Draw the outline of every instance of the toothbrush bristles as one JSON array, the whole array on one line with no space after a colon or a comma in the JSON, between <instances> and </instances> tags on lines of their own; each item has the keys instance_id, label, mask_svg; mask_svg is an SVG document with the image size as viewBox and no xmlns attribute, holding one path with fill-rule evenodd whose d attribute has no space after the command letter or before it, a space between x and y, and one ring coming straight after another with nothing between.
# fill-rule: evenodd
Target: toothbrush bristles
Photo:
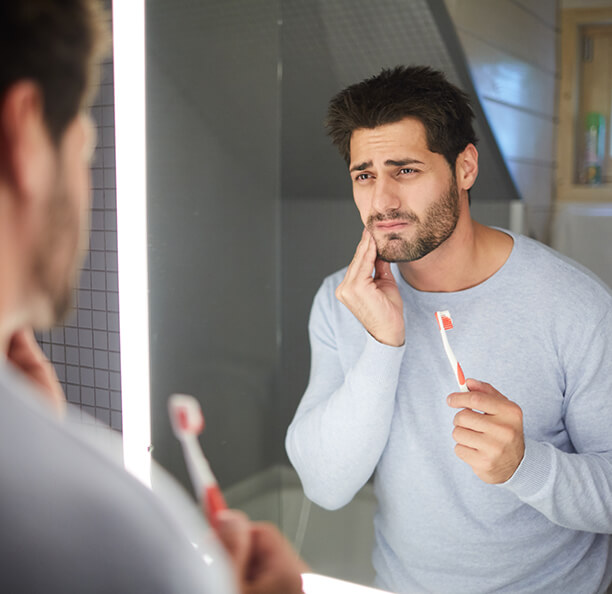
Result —
<instances>
[{"instance_id":1,"label":"toothbrush bristles","mask_svg":"<svg viewBox=\"0 0 612 594\"><path fill-rule=\"evenodd\" d=\"M452 320L448 311L442 312L437 312L437 316L439 325L440 325L440 329L449 330L453 328L453 324Z\"/></svg>"}]
</instances>

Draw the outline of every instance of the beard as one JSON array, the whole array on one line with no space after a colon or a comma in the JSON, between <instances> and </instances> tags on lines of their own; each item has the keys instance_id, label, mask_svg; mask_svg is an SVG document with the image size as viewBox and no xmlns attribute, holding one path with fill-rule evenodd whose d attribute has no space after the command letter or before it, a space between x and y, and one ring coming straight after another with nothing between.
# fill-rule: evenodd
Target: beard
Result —
<instances>
[{"instance_id":1,"label":"beard","mask_svg":"<svg viewBox=\"0 0 612 594\"><path fill-rule=\"evenodd\" d=\"M61 323L72 310L74 303L74 290L78 276L78 266L83 246L83 238L79 237L80 229L87 226L82 224L78 207L71 200L62 176L58 174L52 193L47 202L43 225L33 257L33 281L39 294L47 305L45 314L38 312L41 316L41 326L48 326Z\"/></svg>"},{"instance_id":2,"label":"beard","mask_svg":"<svg viewBox=\"0 0 612 594\"><path fill-rule=\"evenodd\" d=\"M433 251L449 238L455 230L459 216L459 196L456 184L453 179L447 192L441 195L425 212L422 220L412 211L396 211L386 214L371 215L368 219L366 227L375 239L378 255L381 260L388 262L412 262L420 259ZM393 220L397 220L410 223L415 226L413 239L407 239L399 233L388 233L381 237L376 237L374 226L377 222Z\"/></svg>"}]
</instances>

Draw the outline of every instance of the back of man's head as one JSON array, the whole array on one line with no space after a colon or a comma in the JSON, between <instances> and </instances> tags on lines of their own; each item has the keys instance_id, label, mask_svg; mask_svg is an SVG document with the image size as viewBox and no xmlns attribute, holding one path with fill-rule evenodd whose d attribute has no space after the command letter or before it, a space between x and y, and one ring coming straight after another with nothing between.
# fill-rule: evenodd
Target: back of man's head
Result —
<instances>
[{"instance_id":1,"label":"back of man's head","mask_svg":"<svg viewBox=\"0 0 612 594\"><path fill-rule=\"evenodd\" d=\"M429 150L443 155L450 165L454 166L457 157L468 144L477 142L472 123L474 115L467 96L463 91L448 81L443 73L426 66L399 66L392 69L383 69L379 74L346 88L333 97L329 104L326 125L330 137L348 164L350 160L350 141L353 130L363 128L370 129L411 117L420 121L424 125Z\"/></svg>"},{"instance_id":2,"label":"back of man's head","mask_svg":"<svg viewBox=\"0 0 612 594\"><path fill-rule=\"evenodd\" d=\"M97 65L106 47L106 36L103 11L98 0L1 0L0 5L0 55L4 57L0 62L0 104L11 85L21 80L31 80L39 86L44 104L44 117L52 140L57 143L68 125L89 100L98 78Z\"/></svg>"}]
</instances>

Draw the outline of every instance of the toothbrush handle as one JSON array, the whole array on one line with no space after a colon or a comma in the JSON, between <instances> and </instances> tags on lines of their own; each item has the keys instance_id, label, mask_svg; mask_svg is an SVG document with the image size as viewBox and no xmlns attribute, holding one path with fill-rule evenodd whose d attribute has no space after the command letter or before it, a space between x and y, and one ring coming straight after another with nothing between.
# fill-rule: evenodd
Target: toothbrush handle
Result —
<instances>
[{"instance_id":1,"label":"toothbrush handle","mask_svg":"<svg viewBox=\"0 0 612 594\"><path fill-rule=\"evenodd\" d=\"M220 489L218 485L216 484L212 486L206 487L202 499L205 503L206 514L208 519L212 526L216 528L217 522L216 517L219 512L226 509L228 507Z\"/></svg>"},{"instance_id":2,"label":"toothbrush handle","mask_svg":"<svg viewBox=\"0 0 612 594\"><path fill-rule=\"evenodd\" d=\"M457 379L459 386L461 392L468 392L469 390L467 387L465 377L462 369L460 364L456 361L456 373Z\"/></svg>"},{"instance_id":3,"label":"toothbrush handle","mask_svg":"<svg viewBox=\"0 0 612 594\"><path fill-rule=\"evenodd\" d=\"M469 391L466 385L464 373L451 348L444 330L440 330L443 344L447 357L455 375L456 376L460 391L465 392Z\"/></svg>"}]
</instances>

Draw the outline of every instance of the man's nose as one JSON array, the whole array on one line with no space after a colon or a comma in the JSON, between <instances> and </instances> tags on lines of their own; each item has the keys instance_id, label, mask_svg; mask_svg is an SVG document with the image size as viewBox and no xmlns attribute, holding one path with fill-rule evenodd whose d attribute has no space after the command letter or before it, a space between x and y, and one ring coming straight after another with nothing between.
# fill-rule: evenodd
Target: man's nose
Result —
<instances>
[{"instance_id":1,"label":"man's nose","mask_svg":"<svg viewBox=\"0 0 612 594\"><path fill-rule=\"evenodd\" d=\"M382 176L376 180L373 191L372 207L377 212L383 214L390 211L398 210L401 206L400 198L396 188L392 181Z\"/></svg>"}]
</instances>

